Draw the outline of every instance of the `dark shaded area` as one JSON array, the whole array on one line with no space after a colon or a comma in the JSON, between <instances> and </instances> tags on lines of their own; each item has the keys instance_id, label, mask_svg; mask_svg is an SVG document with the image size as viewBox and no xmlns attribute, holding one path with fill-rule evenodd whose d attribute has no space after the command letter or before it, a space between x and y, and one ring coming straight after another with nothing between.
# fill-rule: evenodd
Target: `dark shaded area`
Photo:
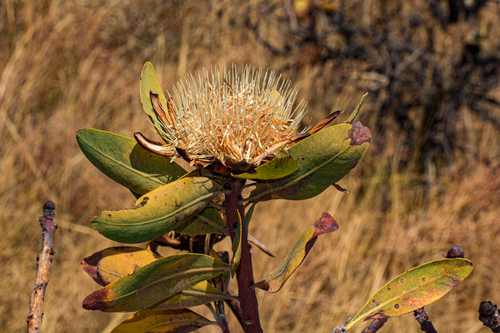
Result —
<instances>
[{"instance_id":1,"label":"dark shaded area","mask_svg":"<svg viewBox=\"0 0 500 333\"><path fill-rule=\"evenodd\" d=\"M453 163L455 152L465 152L468 148L462 142L457 126L457 120L461 109L466 108L488 123L500 128L499 105L498 96L492 97L491 91L498 88L500 71L500 60L498 53L487 49L488 29L481 29L481 17L478 12L489 4L493 10L496 4L485 0L473 1L470 6L459 0L417 2L407 3L403 1L370 1L367 8L366 1L297 1L285 0L281 2L261 1L249 6L242 25L251 31L257 41L285 63L279 71L298 77L305 68L323 67L327 71L329 66L333 66L332 75L337 75L345 81L352 76L353 69L360 70L359 87L370 92L369 99L376 101L375 110L371 110L376 132L381 133L394 130L394 123L398 128L398 136L405 136L403 154L400 167L410 166L420 173L425 173L429 163L439 163L446 167ZM486 156L468 151L484 163L491 163ZM376 144L379 148L384 146L383 138L377 137ZM321 70L318 79L325 79L326 73Z\"/></svg>"},{"instance_id":2,"label":"dark shaded area","mask_svg":"<svg viewBox=\"0 0 500 333\"><path fill-rule=\"evenodd\" d=\"M500 325L499 312L496 304L494 304L490 301L480 303L479 312L479 319L485 326L489 327L492 331L496 333L500 332Z\"/></svg>"},{"instance_id":3,"label":"dark shaded area","mask_svg":"<svg viewBox=\"0 0 500 333\"><path fill-rule=\"evenodd\" d=\"M420 323L421 330L427 333L437 333L427 313L423 307L414 311L414 315L416 320Z\"/></svg>"}]
</instances>

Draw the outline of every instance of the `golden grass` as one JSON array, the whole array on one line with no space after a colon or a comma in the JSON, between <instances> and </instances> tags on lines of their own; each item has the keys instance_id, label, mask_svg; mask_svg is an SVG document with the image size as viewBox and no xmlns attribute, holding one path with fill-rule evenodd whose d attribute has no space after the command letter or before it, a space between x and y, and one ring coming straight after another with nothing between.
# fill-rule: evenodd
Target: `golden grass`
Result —
<instances>
[{"instance_id":1,"label":"golden grass","mask_svg":"<svg viewBox=\"0 0 500 333\"><path fill-rule=\"evenodd\" d=\"M82 258L114 244L89 228L89 220L103 210L133 206L134 200L131 194L102 175L86 160L76 144L75 133L79 128L94 127L129 136L137 130L155 137L139 102L139 77L143 62L153 61L164 88L168 88L188 70L198 70L203 66L248 63L273 69L282 66L282 60L275 58L256 42L247 30L232 28L227 15L218 20L217 10L238 11L224 2L201 5L197 2L154 1L144 4L130 0L119 2L73 1L5 1L0 3L0 137L2 141L0 167L0 212L3 234L0 240L0 260L2 275L0 294L0 328L6 332L25 332L29 298L35 278L35 259L41 245L41 234L37 220L44 202L50 199L57 204L55 247L56 252L44 305L43 332L107 332L125 316L83 310L81 303L84 297L98 287L79 267ZM492 161L489 165L477 161L475 156L457 154L452 169L436 171L430 194L425 195L416 183L422 176L398 170L402 144L396 132L373 133L373 140L383 140L388 144L381 150L371 149L358 167L340 183L352 193L346 196L332 188L316 198L305 202L276 201L258 205L249 231L270 247L279 258L285 256L306 227L326 211L336 218L341 228L334 233L321 236L307 259L278 294L258 293L265 332L328 332L358 311L371 294L393 277L419 264L443 257L451 246L460 245L476 267L470 277L447 296L426 308L439 332L486 332L477 319L478 304L484 300L500 301L499 265L500 245L500 179L498 131L477 119L466 110L459 110L464 143L471 150ZM334 107L352 110L362 93L353 82L345 85L342 96L317 96L331 81L331 68L306 67L298 76L299 98L314 99L313 124ZM419 327L411 315L389 320L383 330L387 332L419 332ZM262 277L278 263L257 251L254 255L256 279ZM368 98L362 118L371 123L370 110L376 102ZM233 331L238 332L237 324L230 315ZM214 327L199 332L218 332Z\"/></svg>"}]
</instances>

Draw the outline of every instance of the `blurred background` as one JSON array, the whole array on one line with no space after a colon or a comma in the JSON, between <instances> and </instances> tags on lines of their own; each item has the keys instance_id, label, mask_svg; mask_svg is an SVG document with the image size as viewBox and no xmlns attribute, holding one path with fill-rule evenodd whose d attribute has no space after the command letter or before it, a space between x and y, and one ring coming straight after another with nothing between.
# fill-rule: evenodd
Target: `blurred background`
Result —
<instances>
[{"instance_id":1,"label":"blurred background","mask_svg":"<svg viewBox=\"0 0 500 333\"><path fill-rule=\"evenodd\" d=\"M75 131L88 127L102 129L131 137L138 130L150 138L155 136L139 100L139 79L143 63L151 61L165 90L188 73L215 66L250 64L277 71L299 88L299 99L308 100L308 113L302 125L314 124L334 110L346 110L339 121L345 120L365 92L369 92L358 120L372 129L372 144L362 162L339 183L351 192L347 195L332 188L315 198L304 202L273 201L258 205L249 232L271 248L278 260L254 251L256 280L267 275L290 250L303 231L326 211L336 218L341 228L333 234L322 235L306 260L278 294L258 293L265 332L328 332L356 313L376 290L397 275L417 265L444 257L451 246L461 246L476 268L470 276L447 296L426 308L438 332L488 332L477 319L480 301L500 302L500 164L500 23L499 1L475 0L305 0L117 1L3 0L0 4L0 180L1 265L0 326L4 332L24 332L36 271L36 257L42 244L38 218L47 199L56 202L56 214L55 257L45 298L43 332L108 332L128 315L84 311L80 301L99 286L80 269L81 259L107 247L116 245L90 228L89 221L103 210L133 207L135 200L128 191L104 176L86 160L76 144ZM411 314L390 319L379 332L420 332L419 326ZM235 318L228 316L234 332L240 331ZM213 327L199 332L219 332ZM360 333L364 324L352 330Z\"/></svg>"}]
</instances>

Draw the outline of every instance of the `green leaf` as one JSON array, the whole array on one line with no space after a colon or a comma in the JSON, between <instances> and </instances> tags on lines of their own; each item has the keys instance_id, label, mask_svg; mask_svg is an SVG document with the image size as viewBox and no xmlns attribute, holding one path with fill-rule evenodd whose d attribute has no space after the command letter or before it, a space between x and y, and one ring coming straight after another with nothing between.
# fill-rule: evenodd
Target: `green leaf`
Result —
<instances>
[{"instance_id":1,"label":"green leaf","mask_svg":"<svg viewBox=\"0 0 500 333\"><path fill-rule=\"evenodd\" d=\"M140 95L143 108L146 113L150 118L154 125L157 130L163 126L161 125L157 119L153 110L153 106L151 100L151 93L158 95L160 103L166 108L167 106L167 101L164 94L160 84L158 80L153 66L150 62L146 62L144 66L141 74L140 91ZM169 119L170 119L170 115L164 114Z\"/></svg>"},{"instance_id":2,"label":"green leaf","mask_svg":"<svg viewBox=\"0 0 500 333\"><path fill-rule=\"evenodd\" d=\"M271 272L266 278L258 282L251 287L255 288L256 287L271 292L275 292L279 291L288 279L303 261L315 243L318 236L327 233L332 232L338 229L338 223L327 213L323 213L320 219L314 222L302 235L292 250L276 269Z\"/></svg>"},{"instance_id":3,"label":"green leaf","mask_svg":"<svg viewBox=\"0 0 500 333\"><path fill-rule=\"evenodd\" d=\"M397 277L388 283L375 293L356 316L346 325L346 329L350 329L359 322L370 319L397 316L410 312L427 305L441 298L458 285L471 273L473 266L469 260L457 258L455 259L443 259L430 262L414 268Z\"/></svg>"},{"instance_id":4,"label":"green leaf","mask_svg":"<svg viewBox=\"0 0 500 333\"><path fill-rule=\"evenodd\" d=\"M209 320L188 309L176 310L153 310L147 309L136 313L124 321L113 330L112 333L168 333L186 333L191 332L208 325L217 325L217 323Z\"/></svg>"},{"instance_id":5,"label":"green leaf","mask_svg":"<svg viewBox=\"0 0 500 333\"><path fill-rule=\"evenodd\" d=\"M249 228L249 224L253 215L254 210L257 203L257 202L251 204L249 209L248 210L245 215L245 228L247 231L248 233Z\"/></svg>"},{"instance_id":6,"label":"green leaf","mask_svg":"<svg viewBox=\"0 0 500 333\"><path fill-rule=\"evenodd\" d=\"M162 257L150 251L135 247L112 247L98 252L82 260L81 264L83 269L100 285L105 286L125 275L134 273L133 272L138 268L146 265Z\"/></svg>"},{"instance_id":7,"label":"green leaf","mask_svg":"<svg viewBox=\"0 0 500 333\"><path fill-rule=\"evenodd\" d=\"M299 165L298 161L294 160L290 155L289 151L285 150L280 150L276 155L274 159L254 169L253 173L245 173L237 175L232 175L233 177L238 178L257 180L266 180L277 179L282 178L294 172L298 169Z\"/></svg>"},{"instance_id":8,"label":"green leaf","mask_svg":"<svg viewBox=\"0 0 500 333\"><path fill-rule=\"evenodd\" d=\"M241 260L242 250L242 240L244 229L241 218L241 217L238 211L238 225L236 229L234 230L235 232L235 236L232 243L233 243L232 249L233 251L233 257L231 263L231 276L233 277L235 274Z\"/></svg>"},{"instance_id":9,"label":"green leaf","mask_svg":"<svg viewBox=\"0 0 500 333\"><path fill-rule=\"evenodd\" d=\"M107 238L121 243L138 243L154 239L178 227L195 214L199 212L209 203L212 198L221 193L222 187L208 178L202 177L187 177L163 186L139 198L135 208L116 211L104 211L101 215L94 218L91 225Z\"/></svg>"},{"instance_id":10,"label":"green leaf","mask_svg":"<svg viewBox=\"0 0 500 333\"><path fill-rule=\"evenodd\" d=\"M134 247L112 247L96 253L82 260L82 267L98 284L104 286L126 275L133 274L135 270L163 257L148 250ZM211 302L227 299L237 299L237 298L224 294L205 280L189 288L185 289L154 306L154 309L181 309L205 304Z\"/></svg>"},{"instance_id":11,"label":"green leaf","mask_svg":"<svg viewBox=\"0 0 500 333\"><path fill-rule=\"evenodd\" d=\"M191 218L185 223L174 229L175 231L185 235L199 235L214 234L216 233L229 235L229 232L224 221L217 210L212 207L206 207L199 213L195 215Z\"/></svg>"},{"instance_id":12,"label":"green leaf","mask_svg":"<svg viewBox=\"0 0 500 333\"><path fill-rule=\"evenodd\" d=\"M362 97L360 101L355 109L348 119L344 122L350 124L354 121L360 110L365 98L368 94L369 93L365 93Z\"/></svg>"},{"instance_id":13,"label":"green leaf","mask_svg":"<svg viewBox=\"0 0 500 333\"><path fill-rule=\"evenodd\" d=\"M189 253L169 256L155 261L137 269L130 275L126 275L89 295L83 300L83 307L88 310L99 310L109 312L126 312L137 311L151 306L201 282L212 278L230 270L228 265L209 256L201 254L193 254Z\"/></svg>"},{"instance_id":14,"label":"green leaf","mask_svg":"<svg viewBox=\"0 0 500 333\"><path fill-rule=\"evenodd\" d=\"M368 148L371 138L370 130L357 122L352 125L348 124L340 124L320 131L299 142L289 149L292 158L299 161L299 167L297 171L281 179L257 182L256 187L245 201L264 201L274 199L303 200L311 198L321 193L331 185L335 184L354 168ZM353 128L352 137L348 134Z\"/></svg>"},{"instance_id":15,"label":"green leaf","mask_svg":"<svg viewBox=\"0 0 500 333\"><path fill-rule=\"evenodd\" d=\"M89 160L95 166L108 177L126 187L134 193L143 195L161 186L168 184L186 174L186 171L176 163L171 163L168 157L155 154L148 151L143 148L133 139L112 133L94 129L78 130L76 137L79 145L82 151Z\"/></svg>"},{"instance_id":16,"label":"green leaf","mask_svg":"<svg viewBox=\"0 0 500 333\"><path fill-rule=\"evenodd\" d=\"M237 300L237 297L230 296L223 293L212 285L207 281L203 281L172 296L152 307L155 309L179 309L197 306L221 300L230 299Z\"/></svg>"}]
</instances>

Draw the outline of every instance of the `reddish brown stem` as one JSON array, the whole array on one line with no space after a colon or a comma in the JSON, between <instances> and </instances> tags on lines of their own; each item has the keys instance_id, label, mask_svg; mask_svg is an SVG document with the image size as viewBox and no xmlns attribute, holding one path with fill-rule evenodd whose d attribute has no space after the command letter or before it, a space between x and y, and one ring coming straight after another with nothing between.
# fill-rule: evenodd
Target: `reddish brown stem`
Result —
<instances>
[{"instance_id":1,"label":"reddish brown stem","mask_svg":"<svg viewBox=\"0 0 500 333\"><path fill-rule=\"evenodd\" d=\"M383 317L385 318L376 319L371 322L370 325L365 328L362 332L363 333L374 333L378 331L385 323L388 319L388 317Z\"/></svg>"},{"instance_id":2,"label":"reddish brown stem","mask_svg":"<svg viewBox=\"0 0 500 333\"><path fill-rule=\"evenodd\" d=\"M240 263L236 273L238 285L238 289L244 325L244 331L247 333L263 333L261 326L258 310L258 305L255 290L248 288L254 284L252 262L250 248L248 241L247 232L244 221L244 206L237 201L241 199L242 187L243 183L232 180L228 180L226 187L231 189L230 193L225 195L226 218L226 222L229 229L232 241L235 236L235 230L241 217L242 227L241 251L242 250Z\"/></svg>"},{"instance_id":3,"label":"reddish brown stem","mask_svg":"<svg viewBox=\"0 0 500 333\"><path fill-rule=\"evenodd\" d=\"M423 307L414 311L414 315L416 320L420 323L421 327L421 330L427 333L437 333L427 313Z\"/></svg>"},{"instance_id":4,"label":"reddish brown stem","mask_svg":"<svg viewBox=\"0 0 500 333\"><path fill-rule=\"evenodd\" d=\"M42 248L41 252L37 257L37 274L35 283L35 287L31 295L30 302L30 312L27 318L28 330L29 333L40 332L43 316L43 304L45 291L49 280L49 272L54 253L53 246L53 237L58 224L55 224L53 219L55 214L55 205L52 201L48 201L43 207L43 216L39 219L42 230Z\"/></svg>"}]
</instances>

